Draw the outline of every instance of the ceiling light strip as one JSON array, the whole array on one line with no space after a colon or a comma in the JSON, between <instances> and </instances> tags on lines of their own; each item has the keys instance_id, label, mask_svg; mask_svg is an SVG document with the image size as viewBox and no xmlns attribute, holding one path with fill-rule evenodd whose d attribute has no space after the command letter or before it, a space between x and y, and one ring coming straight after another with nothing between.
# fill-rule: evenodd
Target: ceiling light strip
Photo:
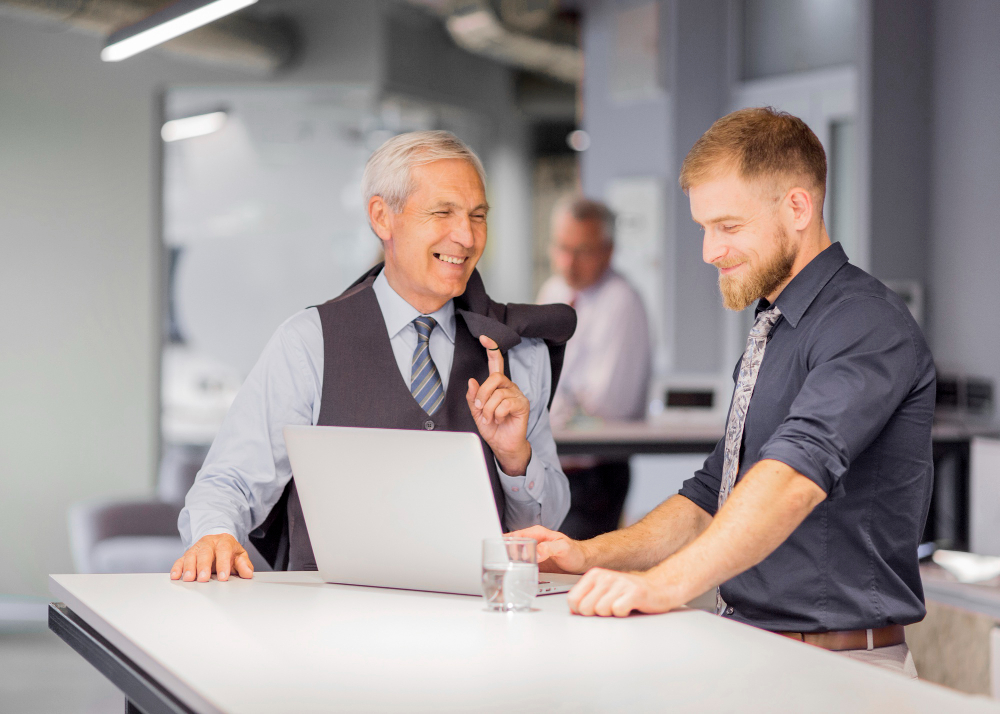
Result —
<instances>
[{"instance_id":1,"label":"ceiling light strip","mask_svg":"<svg viewBox=\"0 0 1000 714\"><path fill-rule=\"evenodd\" d=\"M218 131L226 124L227 114L224 110L210 113L172 120L165 123L161 129L161 136L164 141L171 142L207 135Z\"/></svg>"},{"instance_id":2,"label":"ceiling light strip","mask_svg":"<svg viewBox=\"0 0 1000 714\"><path fill-rule=\"evenodd\" d=\"M111 35L101 53L101 59L108 62L120 61L237 11L257 2L257 0L216 0L209 2L202 0L181 0L172 5L131 26L118 31Z\"/></svg>"}]
</instances>

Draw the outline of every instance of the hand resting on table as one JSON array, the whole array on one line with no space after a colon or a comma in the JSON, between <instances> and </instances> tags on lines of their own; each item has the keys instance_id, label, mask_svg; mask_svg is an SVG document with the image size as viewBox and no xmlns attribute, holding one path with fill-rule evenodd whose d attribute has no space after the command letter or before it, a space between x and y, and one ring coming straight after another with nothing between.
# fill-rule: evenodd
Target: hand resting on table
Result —
<instances>
[{"instance_id":1,"label":"hand resting on table","mask_svg":"<svg viewBox=\"0 0 1000 714\"><path fill-rule=\"evenodd\" d=\"M226 534L204 536L188 549L184 555L175 562L170 572L171 580L206 582L210 580L213 572L217 573L219 582L228 580L230 573L234 572L242 578L252 578L254 570L247 552L232 535Z\"/></svg>"}]
</instances>

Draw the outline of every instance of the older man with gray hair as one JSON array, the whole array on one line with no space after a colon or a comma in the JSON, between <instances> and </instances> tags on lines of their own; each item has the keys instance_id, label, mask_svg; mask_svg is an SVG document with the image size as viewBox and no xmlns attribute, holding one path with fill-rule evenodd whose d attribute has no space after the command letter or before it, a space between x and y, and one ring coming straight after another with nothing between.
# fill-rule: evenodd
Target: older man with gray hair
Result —
<instances>
[{"instance_id":1,"label":"older man with gray hair","mask_svg":"<svg viewBox=\"0 0 1000 714\"><path fill-rule=\"evenodd\" d=\"M651 365L651 350L647 318L641 296L625 277L611 267L614 244L615 215L604 204L575 194L562 198L553 209L550 257L555 274L541 287L538 303L567 303L577 310L579 321L577 332L567 346L564 375L552 404L552 423L559 429L578 417L596 417L613 421L639 420L645 416ZM590 538L618 527L630 480L628 461L603 461L565 458L563 465L570 482L572 506L562 529L576 538Z\"/></svg>"},{"instance_id":2,"label":"older man with gray hair","mask_svg":"<svg viewBox=\"0 0 1000 714\"><path fill-rule=\"evenodd\" d=\"M480 436L500 519L508 531L536 524L559 528L569 507L569 488L558 461L549 422L548 403L558 380L564 345L575 328L575 313L566 307L497 304L488 297L475 267L485 248L487 233L484 171L478 156L447 131L405 133L386 142L369 160L362 180L370 225L384 247L385 262L373 268L338 298L295 314L279 328L242 387L188 496L178 524L188 550L172 567L171 578L207 582L214 571L224 581L233 572L247 579L254 570L244 546L251 540L276 569L308 570L316 566L281 432L290 424L466 431ZM365 474L345 474L343 478L365 478Z\"/></svg>"}]
</instances>

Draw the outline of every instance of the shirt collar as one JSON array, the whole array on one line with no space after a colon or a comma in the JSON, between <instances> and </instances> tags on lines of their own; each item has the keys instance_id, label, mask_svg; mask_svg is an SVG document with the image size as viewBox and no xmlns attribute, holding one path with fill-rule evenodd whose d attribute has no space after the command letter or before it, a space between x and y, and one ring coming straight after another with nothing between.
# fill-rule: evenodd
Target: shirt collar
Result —
<instances>
[{"instance_id":1,"label":"shirt collar","mask_svg":"<svg viewBox=\"0 0 1000 714\"><path fill-rule=\"evenodd\" d=\"M797 274L781 292L774 303L780 310L782 315L794 329L798 322L823 288L848 260L847 256L839 242L835 242L817 255ZM770 307L770 303L765 299L761 299L755 311L755 315Z\"/></svg>"},{"instance_id":2,"label":"shirt collar","mask_svg":"<svg viewBox=\"0 0 1000 714\"><path fill-rule=\"evenodd\" d=\"M417 317L422 314L397 293L388 282L383 269L379 274L372 285L383 316L390 340L394 337ZM430 315L442 330L451 343L455 342L455 310L453 301L449 300L445 305Z\"/></svg>"},{"instance_id":3,"label":"shirt collar","mask_svg":"<svg viewBox=\"0 0 1000 714\"><path fill-rule=\"evenodd\" d=\"M597 293L611 277L614 273L614 269L609 266L593 284L582 290L577 294L580 296L590 296Z\"/></svg>"},{"instance_id":4,"label":"shirt collar","mask_svg":"<svg viewBox=\"0 0 1000 714\"><path fill-rule=\"evenodd\" d=\"M566 304L572 302L578 307L581 301L586 302L598 294L603 287L612 276L616 274L613 268L609 266L593 284L585 288L578 291L573 289L566 283L565 279L560 277L563 286L566 292Z\"/></svg>"}]
</instances>

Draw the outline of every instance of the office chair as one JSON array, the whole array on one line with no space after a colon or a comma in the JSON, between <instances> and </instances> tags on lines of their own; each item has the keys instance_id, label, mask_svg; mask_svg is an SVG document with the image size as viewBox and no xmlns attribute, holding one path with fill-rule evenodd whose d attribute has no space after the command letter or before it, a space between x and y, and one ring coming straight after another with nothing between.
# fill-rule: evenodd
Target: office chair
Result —
<instances>
[{"instance_id":1,"label":"office chair","mask_svg":"<svg viewBox=\"0 0 1000 714\"><path fill-rule=\"evenodd\" d=\"M75 568L80 573L119 573L168 572L175 561L184 551L177 527L177 521L187 492L191 487L208 451L206 446L180 445L167 445L161 460L155 500L94 499L74 504L69 508L68 519L71 550ZM252 546L247 546L255 569L262 571L271 569Z\"/></svg>"}]
</instances>

